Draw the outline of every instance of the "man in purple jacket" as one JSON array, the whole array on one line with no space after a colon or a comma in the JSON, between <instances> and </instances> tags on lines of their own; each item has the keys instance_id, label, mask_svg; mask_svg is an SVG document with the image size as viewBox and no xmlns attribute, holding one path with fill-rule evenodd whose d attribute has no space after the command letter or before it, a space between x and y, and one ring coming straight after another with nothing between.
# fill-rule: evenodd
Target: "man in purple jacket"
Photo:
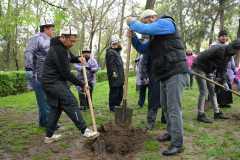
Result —
<instances>
[{"instance_id":1,"label":"man in purple jacket","mask_svg":"<svg viewBox=\"0 0 240 160\"><path fill-rule=\"evenodd\" d=\"M39 119L39 126L45 127L47 122L49 113L50 107L47 103L47 100L46 95L41 86L41 85L40 81L44 63L45 57L50 47L50 38L52 38L54 34L54 29L55 25L51 23L51 20L44 17L40 19L40 32L37 33L29 39L24 54L25 67L26 71L25 76L29 83L30 82L31 86L28 85L28 89L32 88L35 92L36 97L38 105ZM57 129L61 126L57 125L56 127Z\"/></svg>"},{"instance_id":2,"label":"man in purple jacket","mask_svg":"<svg viewBox=\"0 0 240 160\"><path fill-rule=\"evenodd\" d=\"M99 67L96 61L91 55L91 51L88 46L85 46L82 51L82 56L85 58L86 62L86 73L88 81L88 84L90 88L90 93L91 99L92 101L92 96L93 88L95 87L93 87L96 83L96 78L95 74L99 69ZM80 110L86 110L86 107L89 108L88 100L87 95L85 98L85 94L83 90L80 86L76 86L77 91L78 89L79 94L80 106ZM83 71L82 68L82 64L80 63L75 63L74 65L74 69L78 70L77 71L76 77L80 79L82 81L84 81Z\"/></svg>"}]
</instances>

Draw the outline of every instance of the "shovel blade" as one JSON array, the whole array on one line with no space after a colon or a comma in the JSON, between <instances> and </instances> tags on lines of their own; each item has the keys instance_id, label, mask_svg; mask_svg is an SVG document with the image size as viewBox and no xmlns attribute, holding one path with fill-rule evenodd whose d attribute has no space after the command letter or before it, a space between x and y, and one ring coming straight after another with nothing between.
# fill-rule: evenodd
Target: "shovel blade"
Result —
<instances>
[{"instance_id":1,"label":"shovel blade","mask_svg":"<svg viewBox=\"0 0 240 160\"><path fill-rule=\"evenodd\" d=\"M133 110L132 108L128 108L126 105L126 102L123 101L123 106L115 106L115 124L120 127L123 128L125 128L131 125L132 119Z\"/></svg>"},{"instance_id":2,"label":"shovel blade","mask_svg":"<svg viewBox=\"0 0 240 160\"><path fill-rule=\"evenodd\" d=\"M105 144L103 140L100 140L100 142L97 138L97 140L93 145L94 148L96 153L101 154L106 154Z\"/></svg>"}]
</instances>

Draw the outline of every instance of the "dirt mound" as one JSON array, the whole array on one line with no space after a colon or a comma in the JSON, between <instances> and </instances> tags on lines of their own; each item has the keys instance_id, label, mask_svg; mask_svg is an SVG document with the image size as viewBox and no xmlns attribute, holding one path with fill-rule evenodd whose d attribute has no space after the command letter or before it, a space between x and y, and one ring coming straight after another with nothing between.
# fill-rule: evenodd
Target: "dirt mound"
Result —
<instances>
[{"instance_id":1,"label":"dirt mound","mask_svg":"<svg viewBox=\"0 0 240 160\"><path fill-rule=\"evenodd\" d=\"M233 119L232 117L232 119L236 120L240 120L240 115L232 114Z\"/></svg>"},{"instance_id":2,"label":"dirt mound","mask_svg":"<svg viewBox=\"0 0 240 160\"><path fill-rule=\"evenodd\" d=\"M97 130L101 133L99 137L99 140L104 140L107 154L123 156L125 156L132 157L128 154L131 154L142 148L142 147L146 144L142 142L147 138L150 138L150 136L147 132L147 130L143 128L135 127L131 126L123 130L117 126L116 125L116 124L112 122L109 122L105 124L102 124L100 128ZM85 144L85 147L89 149L93 152L94 152L94 148L92 145L96 140L92 141L88 142L90 143Z\"/></svg>"}]
</instances>

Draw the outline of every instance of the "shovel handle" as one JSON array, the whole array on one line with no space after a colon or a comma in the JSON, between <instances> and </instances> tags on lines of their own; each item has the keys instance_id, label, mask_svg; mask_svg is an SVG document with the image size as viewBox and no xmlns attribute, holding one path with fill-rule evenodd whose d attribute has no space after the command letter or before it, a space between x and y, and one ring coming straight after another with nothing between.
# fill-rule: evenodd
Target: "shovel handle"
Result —
<instances>
[{"instance_id":1,"label":"shovel handle","mask_svg":"<svg viewBox=\"0 0 240 160\"><path fill-rule=\"evenodd\" d=\"M92 105L90 93L88 88L87 90L88 94L87 93L88 102L90 110L91 117L92 119L93 127L93 131L96 132L97 132L96 124L94 114ZM84 82L85 80L86 85L88 85L88 82L86 73L86 69L84 65L82 63L82 67L84 78Z\"/></svg>"},{"instance_id":2,"label":"shovel handle","mask_svg":"<svg viewBox=\"0 0 240 160\"><path fill-rule=\"evenodd\" d=\"M125 74L124 89L123 99L125 99L126 101L127 96L128 82L129 71L130 57L131 46L131 42L132 38L128 38L128 43L127 52L126 67Z\"/></svg>"},{"instance_id":3,"label":"shovel handle","mask_svg":"<svg viewBox=\"0 0 240 160\"><path fill-rule=\"evenodd\" d=\"M197 73L193 72L193 75L195 75L208 81L220 87L225 89L226 87L218 83L213 81L213 80L207 78ZM240 97L240 94L230 89L227 91L229 91Z\"/></svg>"}]
</instances>

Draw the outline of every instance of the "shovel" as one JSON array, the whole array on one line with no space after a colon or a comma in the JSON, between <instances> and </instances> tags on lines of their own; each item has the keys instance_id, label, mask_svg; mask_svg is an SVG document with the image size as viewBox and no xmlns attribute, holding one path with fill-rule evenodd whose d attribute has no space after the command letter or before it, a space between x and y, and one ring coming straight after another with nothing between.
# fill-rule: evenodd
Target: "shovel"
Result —
<instances>
[{"instance_id":1,"label":"shovel","mask_svg":"<svg viewBox=\"0 0 240 160\"><path fill-rule=\"evenodd\" d=\"M101 140L100 142L99 137L97 137L97 141L93 144L94 150L95 148L96 153L101 154L106 154L105 144L103 140ZM87 95L89 107L90 108L90 112L92 120L93 126L93 131L96 132L97 132L96 124L94 114L92 105L91 101L91 97L90 94L89 89L87 90L88 94ZM82 63L82 67L84 78L84 82L85 80L86 85L88 85L88 82L86 73L86 69L84 65Z\"/></svg>"},{"instance_id":2,"label":"shovel","mask_svg":"<svg viewBox=\"0 0 240 160\"><path fill-rule=\"evenodd\" d=\"M126 106L127 104L127 94L128 84L129 66L130 57L131 45L131 38L128 38L127 58L126 65L125 77L124 86L123 103L123 105L121 106L115 106L115 124L120 127L123 128L125 128L131 125L132 119L133 109Z\"/></svg>"},{"instance_id":3,"label":"shovel","mask_svg":"<svg viewBox=\"0 0 240 160\"><path fill-rule=\"evenodd\" d=\"M204 79L220 87L225 89L226 87L218 83L213 81L213 80L207 78L197 73L193 72L192 74ZM229 91L240 97L240 94L230 89L227 90Z\"/></svg>"}]
</instances>

